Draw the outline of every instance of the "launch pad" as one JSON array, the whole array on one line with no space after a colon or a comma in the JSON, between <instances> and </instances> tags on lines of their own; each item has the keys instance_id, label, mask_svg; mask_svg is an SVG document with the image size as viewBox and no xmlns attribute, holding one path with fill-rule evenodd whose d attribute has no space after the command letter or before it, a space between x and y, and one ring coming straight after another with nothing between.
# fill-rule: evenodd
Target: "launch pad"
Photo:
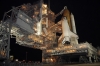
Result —
<instances>
[{"instance_id":1,"label":"launch pad","mask_svg":"<svg viewBox=\"0 0 100 66\"><path fill-rule=\"evenodd\" d=\"M97 49L93 47L90 43L87 42L83 43L78 43L78 40L79 38L77 34L76 29L75 23L74 16L68 9L66 6L57 14L56 14L47 7L47 4L44 4L42 0L39 1L33 4L27 3L29 4L24 4L20 6L16 7L13 7L12 9L5 13L3 19L0 23L0 57L1 58L9 59L10 43L10 36L14 35L15 37L16 35L16 43L22 46L26 46L27 47L41 49L43 51L42 56L42 62L47 63L54 63L58 62L57 59L60 59L55 55L72 54L70 55L76 54L80 54L84 53L88 58L88 60L91 64L92 62L91 58L95 59L94 60L94 62L98 62L97 51ZM60 21L59 22L55 22L56 17L60 15L62 15L62 17ZM63 35L59 36L55 33L60 33ZM81 57L82 59L82 56Z\"/></svg>"}]
</instances>

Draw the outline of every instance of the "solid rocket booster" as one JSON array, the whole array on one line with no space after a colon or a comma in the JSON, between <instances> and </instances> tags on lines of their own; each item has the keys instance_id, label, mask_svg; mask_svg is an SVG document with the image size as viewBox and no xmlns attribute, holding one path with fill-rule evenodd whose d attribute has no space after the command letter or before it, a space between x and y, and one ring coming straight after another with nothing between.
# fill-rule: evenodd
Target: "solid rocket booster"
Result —
<instances>
[{"instance_id":1,"label":"solid rocket booster","mask_svg":"<svg viewBox=\"0 0 100 66\"><path fill-rule=\"evenodd\" d=\"M76 28L75 23L74 16L71 12L71 16L72 28L73 32L76 33Z\"/></svg>"},{"instance_id":2,"label":"solid rocket booster","mask_svg":"<svg viewBox=\"0 0 100 66\"><path fill-rule=\"evenodd\" d=\"M77 34L76 30L75 19L74 21L74 16L71 12L71 16L72 28L74 33ZM78 44L78 40L79 39L75 38L74 37L75 41L74 43Z\"/></svg>"}]
</instances>

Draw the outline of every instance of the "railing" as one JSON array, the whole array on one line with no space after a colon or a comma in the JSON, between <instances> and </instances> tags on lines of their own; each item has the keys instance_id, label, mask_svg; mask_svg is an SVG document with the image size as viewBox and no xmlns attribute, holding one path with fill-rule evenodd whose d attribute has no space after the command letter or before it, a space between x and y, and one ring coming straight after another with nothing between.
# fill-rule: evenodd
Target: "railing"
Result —
<instances>
[{"instance_id":1,"label":"railing","mask_svg":"<svg viewBox=\"0 0 100 66\"><path fill-rule=\"evenodd\" d=\"M11 62L9 63L0 63L0 66L55 66L62 65L60 66L64 65L68 65L79 64L83 64L85 63L73 62L64 62L52 63L43 63L45 64L41 63L21 63L15 62ZM100 62L96 62L99 63L100 63ZM90 63L89 62L89 64L90 64Z\"/></svg>"},{"instance_id":2,"label":"railing","mask_svg":"<svg viewBox=\"0 0 100 66\"><path fill-rule=\"evenodd\" d=\"M42 64L40 63L20 63L12 62L10 63L0 63L0 66L42 66Z\"/></svg>"},{"instance_id":3,"label":"railing","mask_svg":"<svg viewBox=\"0 0 100 66\"><path fill-rule=\"evenodd\" d=\"M55 66L68 64L80 64L77 62L64 62L52 63L43 63L45 64L41 63L20 63L12 62L10 63L0 63L0 66L54 66L55 64Z\"/></svg>"}]
</instances>

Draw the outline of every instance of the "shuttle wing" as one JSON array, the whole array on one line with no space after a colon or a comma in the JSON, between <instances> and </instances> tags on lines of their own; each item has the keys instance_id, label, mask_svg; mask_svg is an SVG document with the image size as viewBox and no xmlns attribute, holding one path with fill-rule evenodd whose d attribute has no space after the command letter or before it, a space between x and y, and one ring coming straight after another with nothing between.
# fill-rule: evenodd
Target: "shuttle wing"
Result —
<instances>
[{"instance_id":1,"label":"shuttle wing","mask_svg":"<svg viewBox=\"0 0 100 66\"><path fill-rule=\"evenodd\" d=\"M78 38L78 35L70 31L69 30L70 37L73 37Z\"/></svg>"}]
</instances>

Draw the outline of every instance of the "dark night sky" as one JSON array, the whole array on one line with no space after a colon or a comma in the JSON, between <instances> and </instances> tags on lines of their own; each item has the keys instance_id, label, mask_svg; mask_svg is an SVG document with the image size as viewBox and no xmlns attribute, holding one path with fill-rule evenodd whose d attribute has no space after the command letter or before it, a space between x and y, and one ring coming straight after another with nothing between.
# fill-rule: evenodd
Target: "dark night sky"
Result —
<instances>
[{"instance_id":1,"label":"dark night sky","mask_svg":"<svg viewBox=\"0 0 100 66\"><path fill-rule=\"evenodd\" d=\"M99 43L100 39L99 40L100 36L100 30L99 32L100 28L100 4L99 0L50 0L51 2L50 1L50 6L51 10L55 12L56 14L60 12L63 8L64 6L68 6L67 7L71 13L72 12L74 14L76 25L77 33L79 36L79 43L82 42L89 41L87 42L92 43L92 45L96 47L99 46L100 46L100 41ZM21 59L25 59L25 53L26 51L30 54L27 55L31 55L27 57L31 57L33 58L38 57L39 59L37 59L37 60L41 59L40 58L41 51L39 50L29 49L21 47L22 46L15 45L14 41L11 42L11 47L14 47L12 48L11 49L12 54L16 54L15 57L18 58L19 58L19 56L23 58ZM24 1L20 0L0 0L0 20L2 19L4 12L5 12L11 9L13 5L14 6L16 7L25 3L32 3L38 0L22 0ZM49 0L44 0L45 3L49 2L47 1ZM62 18L56 18L59 20Z\"/></svg>"}]
</instances>

